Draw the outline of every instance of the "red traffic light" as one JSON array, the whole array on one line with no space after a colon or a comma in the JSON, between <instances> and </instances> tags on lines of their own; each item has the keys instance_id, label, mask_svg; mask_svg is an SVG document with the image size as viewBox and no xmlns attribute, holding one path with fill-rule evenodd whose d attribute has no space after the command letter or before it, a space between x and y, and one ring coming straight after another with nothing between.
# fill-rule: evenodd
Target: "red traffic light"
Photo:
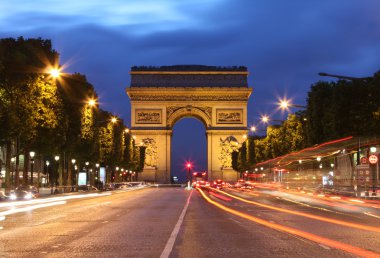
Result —
<instances>
[{"instance_id":1,"label":"red traffic light","mask_svg":"<svg viewBox=\"0 0 380 258\"><path fill-rule=\"evenodd\" d=\"M191 164L189 163L187 163L187 168L190 168L191 166Z\"/></svg>"}]
</instances>

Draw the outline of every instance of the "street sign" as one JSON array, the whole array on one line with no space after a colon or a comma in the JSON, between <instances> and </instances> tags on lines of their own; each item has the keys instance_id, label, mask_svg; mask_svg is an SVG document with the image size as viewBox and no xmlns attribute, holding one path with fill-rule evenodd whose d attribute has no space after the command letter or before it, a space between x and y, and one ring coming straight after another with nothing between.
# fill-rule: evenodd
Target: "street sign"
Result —
<instances>
[{"instance_id":1,"label":"street sign","mask_svg":"<svg viewBox=\"0 0 380 258\"><path fill-rule=\"evenodd\" d=\"M373 155L370 155L368 159L369 163L373 165L376 164L377 164L378 160L378 156L375 154L371 154Z\"/></svg>"},{"instance_id":2,"label":"street sign","mask_svg":"<svg viewBox=\"0 0 380 258\"><path fill-rule=\"evenodd\" d=\"M356 172L357 184L360 186L362 186L369 185L367 184L371 181L371 177L370 168L368 164L365 165L363 164L361 165L356 166Z\"/></svg>"}]
</instances>

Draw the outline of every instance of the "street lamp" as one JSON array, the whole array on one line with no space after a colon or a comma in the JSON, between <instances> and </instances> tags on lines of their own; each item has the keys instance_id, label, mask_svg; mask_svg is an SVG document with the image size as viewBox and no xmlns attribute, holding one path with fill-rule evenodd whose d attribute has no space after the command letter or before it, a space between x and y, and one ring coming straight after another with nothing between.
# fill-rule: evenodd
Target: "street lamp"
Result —
<instances>
[{"instance_id":1,"label":"street lamp","mask_svg":"<svg viewBox=\"0 0 380 258\"><path fill-rule=\"evenodd\" d=\"M72 159L71 161L72 165L73 168L74 166L75 180L77 178L76 175L75 167L76 159ZM71 179L70 177L72 188L72 193L74 190L73 177L71 174Z\"/></svg>"},{"instance_id":2,"label":"street lamp","mask_svg":"<svg viewBox=\"0 0 380 258\"><path fill-rule=\"evenodd\" d=\"M374 78L370 77L356 77L346 76L330 74L322 72L321 72L319 73L318 74L318 75L323 76L330 77L334 77L339 79L343 79L353 81L365 81L367 82L371 80L372 79Z\"/></svg>"},{"instance_id":3,"label":"street lamp","mask_svg":"<svg viewBox=\"0 0 380 258\"><path fill-rule=\"evenodd\" d=\"M285 122L282 120L271 119L268 117L270 116L265 115L261 116L261 121L266 124L269 124L270 121L273 121L281 123Z\"/></svg>"},{"instance_id":4,"label":"street lamp","mask_svg":"<svg viewBox=\"0 0 380 258\"><path fill-rule=\"evenodd\" d=\"M96 100L92 98L90 98L87 103L88 103L89 106L94 107L96 104Z\"/></svg>"},{"instance_id":5,"label":"street lamp","mask_svg":"<svg viewBox=\"0 0 380 258\"><path fill-rule=\"evenodd\" d=\"M99 168L100 164L98 163L95 164L96 168L96 174L97 186L101 185L100 184L100 179L99 176L100 178L99 172Z\"/></svg>"},{"instance_id":6,"label":"street lamp","mask_svg":"<svg viewBox=\"0 0 380 258\"><path fill-rule=\"evenodd\" d=\"M34 160L35 152L33 151L32 150L29 154L31 158L31 185L33 185L33 176Z\"/></svg>"},{"instance_id":7,"label":"street lamp","mask_svg":"<svg viewBox=\"0 0 380 258\"><path fill-rule=\"evenodd\" d=\"M268 123L269 121L269 117L267 115L263 115L262 117L261 115L261 121L264 123Z\"/></svg>"},{"instance_id":8,"label":"street lamp","mask_svg":"<svg viewBox=\"0 0 380 258\"><path fill-rule=\"evenodd\" d=\"M87 161L85 162L86 170L86 175L87 179L86 177L87 185L88 185L90 181L90 177L89 179L90 176L88 166L89 166L89 162Z\"/></svg>"},{"instance_id":9,"label":"street lamp","mask_svg":"<svg viewBox=\"0 0 380 258\"><path fill-rule=\"evenodd\" d=\"M45 163L46 164L46 168L47 180L46 179L47 183L51 183L50 182L49 167L50 163L47 159ZM46 188L46 185L45 186Z\"/></svg>"},{"instance_id":10,"label":"street lamp","mask_svg":"<svg viewBox=\"0 0 380 258\"><path fill-rule=\"evenodd\" d=\"M14 177L15 177L14 173L15 167L15 161L16 161L15 157L12 157L11 159L12 169L11 182L11 186L13 186L15 181Z\"/></svg>"},{"instance_id":11,"label":"street lamp","mask_svg":"<svg viewBox=\"0 0 380 258\"><path fill-rule=\"evenodd\" d=\"M54 158L57 163L58 163L57 170L59 170L59 160L60 158L57 154ZM54 173L53 176L53 184L56 185L56 179Z\"/></svg>"},{"instance_id":12,"label":"street lamp","mask_svg":"<svg viewBox=\"0 0 380 258\"><path fill-rule=\"evenodd\" d=\"M51 68L49 72L52 77L54 78L58 78L60 75L60 70L56 68Z\"/></svg>"},{"instance_id":13,"label":"street lamp","mask_svg":"<svg viewBox=\"0 0 380 258\"><path fill-rule=\"evenodd\" d=\"M289 107L301 108L305 109L307 108L306 106L290 103L290 101L286 99L283 99L278 103L280 108L283 110L289 110Z\"/></svg>"}]
</instances>

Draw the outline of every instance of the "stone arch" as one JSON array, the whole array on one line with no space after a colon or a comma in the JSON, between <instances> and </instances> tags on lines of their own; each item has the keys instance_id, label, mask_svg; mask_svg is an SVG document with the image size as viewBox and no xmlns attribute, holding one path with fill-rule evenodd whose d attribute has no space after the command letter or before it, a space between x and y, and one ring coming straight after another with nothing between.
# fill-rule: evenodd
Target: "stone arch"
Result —
<instances>
[{"instance_id":1,"label":"stone arch","mask_svg":"<svg viewBox=\"0 0 380 258\"><path fill-rule=\"evenodd\" d=\"M247 132L247 103L252 91L247 82L248 70L244 67L223 67L188 65L178 66L148 67L147 66L135 67L131 68L131 85L125 89L131 101L131 131L138 142L142 141L146 146L155 142L156 148L154 152L156 156L155 163L151 162L150 166L145 167L139 179L165 183L170 183L171 167L171 145L174 125L181 119L187 117L196 118L205 126L207 147L207 171L208 179L212 180L220 178L227 181L235 181L239 175L229 165L228 156L231 149L229 145L244 142Z\"/></svg>"},{"instance_id":2,"label":"stone arch","mask_svg":"<svg viewBox=\"0 0 380 258\"><path fill-rule=\"evenodd\" d=\"M179 108L172 113L167 119L167 126L172 129L176 122L183 118L190 117L195 118L202 122L203 125L205 126L206 130L211 127L212 123L210 115L208 115L204 110L206 109L197 107L189 106L185 106L187 107L183 107Z\"/></svg>"}]
</instances>

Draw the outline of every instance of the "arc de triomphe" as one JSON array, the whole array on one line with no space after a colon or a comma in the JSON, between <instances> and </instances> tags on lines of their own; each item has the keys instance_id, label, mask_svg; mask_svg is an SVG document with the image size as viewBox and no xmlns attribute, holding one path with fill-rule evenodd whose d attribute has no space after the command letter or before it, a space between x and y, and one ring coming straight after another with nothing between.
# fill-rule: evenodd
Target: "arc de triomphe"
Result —
<instances>
[{"instance_id":1,"label":"arc de triomphe","mask_svg":"<svg viewBox=\"0 0 380 258\"><path fill-rule=\"evenodd\" d=\"M192 117L200 120L206 128L207 146L207 156L208 180L214 180L220 178L226 181L235 181L238 177L238 173L231 168L231 152L238 149L245 139L247 132L247 102L252 91L248 86L247 80L248 72L246 67L222 67L191 65L179 65L175 66L147 67L131 67L131 85L125 89L131 101L131 130L137 144L142 144L146 146L146 160L144 170L141 174L140 179L165 183L170 183L171 167L171 147L172 129L176 122L185 117Z\"/></svg>"}]
</instances>

